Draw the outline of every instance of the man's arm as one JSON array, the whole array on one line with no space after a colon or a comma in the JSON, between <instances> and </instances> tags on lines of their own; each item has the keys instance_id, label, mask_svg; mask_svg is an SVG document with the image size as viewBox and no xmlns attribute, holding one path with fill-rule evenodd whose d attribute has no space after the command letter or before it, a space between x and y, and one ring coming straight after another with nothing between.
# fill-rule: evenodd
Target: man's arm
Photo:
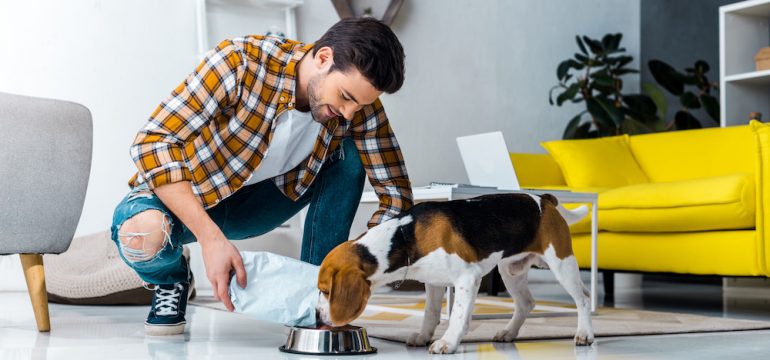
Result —
<instances>
[{"instance_id":1,"label":"man's arm","mask_svg":"<svg viewBox=\"0 0 770 360\"><path fill-rule=\"evenodd\" d=\"M235 270L237 282L242 288L246 287L246 273L240 254L235 246L229 242L221 230L211 219L193 193L190 182L183 181L163 185L154 189L155 195L187 226L197 239L201 247L207 277L210 281L216 298L223 302L229 312L234 310L228 291L231 269Z\"/></svg>"},{"instance_id":2,"label":"man's arm","mask_svg":"<svg viewBox=\"0 0 770 360\"><path fill-rule=\"evenodd\" d=\"M145 126L138 134L131 148L131 155L143 179L159 198L191 231L201 245L206 273L212 285L215 295L232 312L233 306L228 295L230 271L235 269L237 280L241 287L246 287L246 277L240 254L211 219L192 191L191 181L194 177L185 162L183 151L184 145L226 108L235 104L239 92L238 87L245 68L244 53L227 39L208 54L192 74L172 92L171 96L162 102L154 112Z\"/></svg>"},{"instance_id":3,"label":"man's arm","mask_svg":"<svg viewBox=\"0 0 770 360\"><path fill-rule=\"evenodd\" d=\"M352 122L350 131L355 142L368 177L380 201L379 207L367 224L370 228L384 221L396 216L401 212L409 209L413 205L411 184L409 180L402 154L395 136L391 128L383 107L379 99L372 104L358 112Z\"/></svg>"},{"instance_id":4,"label":"man's arm","mask_svg":"<svg viewBox=\"0 0 770 360\"><path fill-rule=\"evenodd\" d=\"M193 73L188 76L155 110L143 128L138 133L129 151L143 179L151 189L167 184L182 181L191 181L193 177L185 162L183 153L185 144L195 136L226 108L236 104L239 93L239 86L246 66L242 49L238 48L229 40L225 40L216 48L209 52Z\"/></svg>"}]
</instances>

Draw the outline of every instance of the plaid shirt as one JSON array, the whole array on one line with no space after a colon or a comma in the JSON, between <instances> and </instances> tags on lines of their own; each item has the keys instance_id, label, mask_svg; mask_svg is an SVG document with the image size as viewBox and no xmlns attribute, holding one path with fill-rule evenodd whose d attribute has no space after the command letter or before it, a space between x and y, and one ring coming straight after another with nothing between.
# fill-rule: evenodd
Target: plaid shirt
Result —
<instances>
[{"instance_id":1,"label":"plaid shirt","mask_svg":"<svg viewBox=\"0 0 770 360\"><path fill-rule=\"evenodd\" d=\"M206 55L201 64L157 108L137 135L130 149L131 156L139 170L128 182L132 187L145 183L152 189L168 183L190 181L195 195L207 210L238 190L258 166L267 151L275 126L275 121L282 113L295 107L296 65L313 45L270 37L249 36L224 41ZM341 117L332 119L322 126L311 155L292 170L272 180L288 198L296 201L310 187L326 159L346 135L354 140L367 174L380 200L380 206L368 223L369 227L393 217L412 206L412 192L401 152L381 103L378 99L372 104L365 106L349 121Z\"/></svg>"}]
</instances>

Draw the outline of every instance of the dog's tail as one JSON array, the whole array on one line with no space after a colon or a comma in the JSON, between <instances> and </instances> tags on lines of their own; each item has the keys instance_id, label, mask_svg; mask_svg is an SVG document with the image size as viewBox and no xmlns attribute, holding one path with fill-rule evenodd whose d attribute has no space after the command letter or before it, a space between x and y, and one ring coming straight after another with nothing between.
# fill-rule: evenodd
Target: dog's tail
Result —
<instances>
[{"instance_id":1,"label":"dog's tail","mask_svg":"<svg viewBox=\"0 0 770 360\"><path fill-rule=\"evenodd\" d=\"M588 213L588 206L584 205L571 210L567 209L560 204L554 195L548 194L541 195L541 199L546 201L554 205L557 210L569 225L576 223L586 217Z\"/></svg>"}]
</instances>

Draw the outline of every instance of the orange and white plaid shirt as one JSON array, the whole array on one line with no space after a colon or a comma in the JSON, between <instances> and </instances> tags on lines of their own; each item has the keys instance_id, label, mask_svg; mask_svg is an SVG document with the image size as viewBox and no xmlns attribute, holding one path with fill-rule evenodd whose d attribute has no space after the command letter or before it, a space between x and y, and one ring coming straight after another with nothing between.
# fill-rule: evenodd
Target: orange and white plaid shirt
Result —
<instances>
[{"instance_id":1,"label":"orange and white plaid shirt","mask_svg":"<svg viewBox=\"0 0 770 360\"><path fill-rule=\"evenodd\" d=\"M238 190L258 166L266 152L278 118L282 113L295 107L296 65L313 45L271 37L248 36L224 41L206 55L201 64L157 107L130 147L130 154L139 170L128 182L132 187L145 183L152 189L168 183L190 180L194 194L207 210ZM353 138L366 172L379 198L380 206L368 223L370 227L395 216L412 206L412 191L401 152L381 103L378 99L372 104L365 106L349 121L341 117L333 118L322 126L311 155L292 170L272 180L289 199L296 200L310 187L326 159L345 135Z\"/></svg>"}]
</instances>

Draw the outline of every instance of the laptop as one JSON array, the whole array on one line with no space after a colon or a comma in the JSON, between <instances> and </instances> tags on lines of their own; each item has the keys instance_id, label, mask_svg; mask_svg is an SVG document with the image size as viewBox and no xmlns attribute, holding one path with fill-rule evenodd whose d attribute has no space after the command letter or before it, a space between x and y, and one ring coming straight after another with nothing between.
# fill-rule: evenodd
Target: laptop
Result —
<instances>
[{"instance_id":1,"label":"laptop","mask_svg":"<svg viewBox=\"0 0 770 360\"><path fill-rule=\"evenodd\" d=\"M464 166L469 179L470 185L495 187L502 190L521 190L502 132L494 132L460 137L456 139Z\"/></svg>"}]
</instances>

